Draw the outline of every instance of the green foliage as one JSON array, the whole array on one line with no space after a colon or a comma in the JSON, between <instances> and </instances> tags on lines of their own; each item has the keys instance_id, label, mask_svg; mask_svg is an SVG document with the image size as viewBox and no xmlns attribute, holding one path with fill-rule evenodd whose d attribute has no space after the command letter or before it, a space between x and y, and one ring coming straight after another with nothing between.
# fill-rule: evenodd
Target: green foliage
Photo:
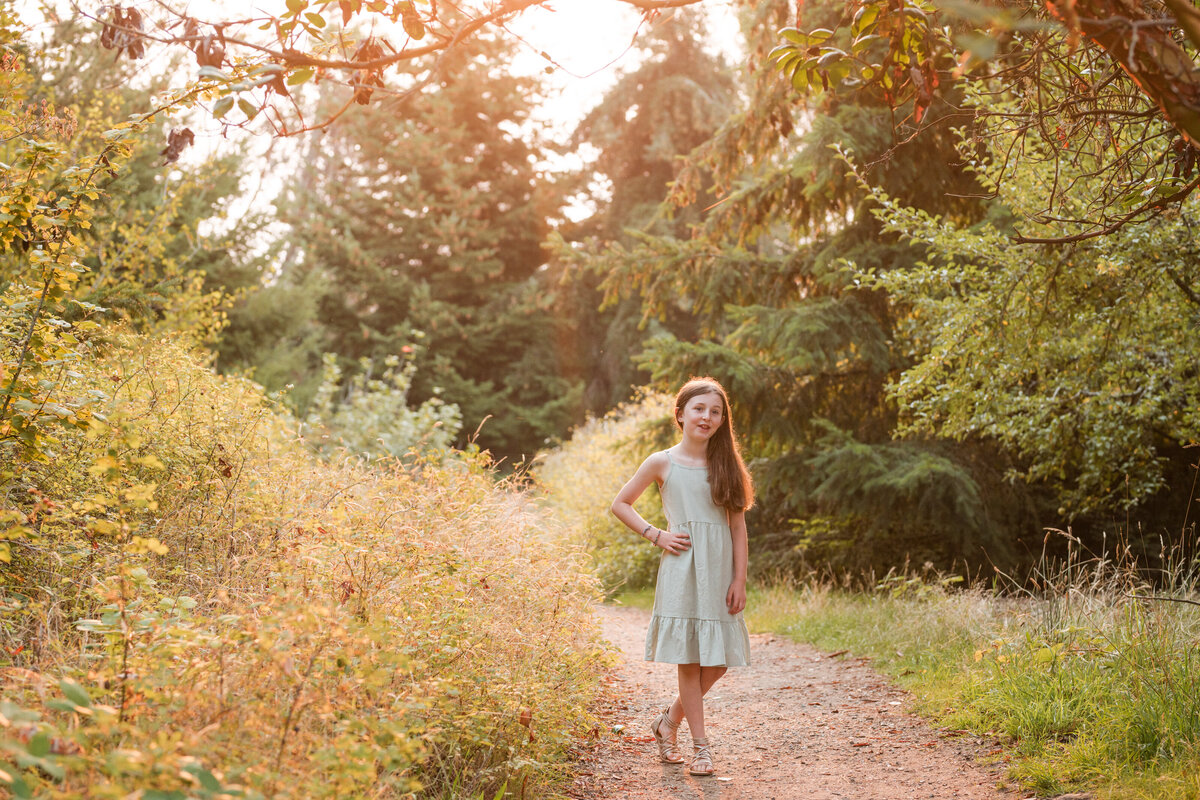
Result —
<instances>
[{"instance_id":1,"label":"green foliage","mask_svg":"<svg viewBox=\"0 0 1200 800\"><path fill-rule=\"evenodd\" d=\"M1174 518L1161 517L1173 529L1181 518L1186 469L1182 448L1200 439L1200 395L1195 373L1200 354L1193 333L1200 321L1196 248L1197 202L1188 201L1176 212L1145 223L1131 224L1103 238L1058 248L1015 243L1006 222L1032 214L1043 186L1061 178L1050 163L1027 160L1000 169L994 154L973 164L984 183L999 192L996 219L972 228L906 207L879 193L879 216L888 229L923 247L927 256L911 270L878 274L878 285L907 310L899 329L915 362L894 381L892 392L902 408L903 432L992 439L1020 458L1009 473L1027 482L1049 486L1058 497L1058 513L1070 519L1093 513L1144 509L1151 498L1161 505L1163 489L1175 489ZM1086 203L1094 181L1077 175L1078 204ZM1071 222L1044 226L1046 235L1070 233Z\"/></svg>"},{"instance_id":2,"label":"green foliage","mask_svg":"<svg viewBox=\"0 0 1200 800\"><path fill-rule=\"evenodd\" d=\"M804 31L793 27L781 28L778 35L784 40L766 56L799 93L812 93L845 87L871 96L875 101L894 107L911 104L913 125L918 125L932 102L940 80L939 75L955 68L955 63L950 45L951 29L937 14L937 4L925 0L897 4L869 2L849 4L838 24Z\"/></svg>"},{"instance_id":3,"label":"green foliage","mask_svg":"<svg viewBox=\"0 0 1200 800\"><path fill-rule=\"evenodd\" d=\"M114 62L99 44L99 28L75 15L54 21L47 47L28 49L29 102L65 109L73 124L63 144L68 162L85 158L105 142L104 132L129 119L143 119L140 134L130 137L128 160L121 169L102 173L98 195L93 201L92 224L82 236L87 248L80 260L88 274L74 289L80 299L105 308L107 316L123 318L148 331L185 331L204 343L212 343L224 323L228 294L255 285L263 258L250 252L252 241L261 229L263 218L247 215L235 224L226 218L227 207L239 188L244 157L235 150L212 156L193 166L166 157L162 142L169 137L167 120L154 118L151 95L166 94L176 65L168 62L149 72L121 59ZM48 186L62 178L47 177Z\"/></svg>"},{"instance_id":4,"label":"green foliage","mask_svg":"<svg viewBox=\"0 0 1200 800\"><path fill-rule=\"evenodd\" d=\"M602 418L592 418L576 429L569 440L539 458L535 473L538 487L545 495L545 503L565 525L571 539L589 553L593 570L607 594L654 586L661 551L635 535L607 511L616 495L654 448L652 436L655 430L670 425L671 396L653 394L621 406ZM666 525L657 491L653 487L638 501L637 508L643 517L659 526Z\"/></svg>"},{"instance_id":5,"label":"green foliage","mask_svg":"<svg viewBox=\"0 0 1200 800\"><path fill-rule=\"evenodd\" d=\"M1027 502L1007 503L1013 491L994 477L978 444L922 439L893 442L896 415L885 388L910 357L895 347L893 310L885 293L858 280L843 259L852 259L882 272L905 271L919 253L899 237L887 236L869 212L869 194L831 153L833 145L852 149L877 167L872 177L913 204L967 223L982 214L980 205L958 198L977 193L970 176L955 167L954 139L945 135L917 145L894 142L888 107L829 96L802 110L759 57L771 47L769 32L793 16L784 2L746 8L751 60L746 105L734 109L712 138L683 159L668 204L674 206L708 205L702 219L687 232L644 234L593 253L580 248L570 253L579 265L601 272L608 302L635 297L648 321L682 310L695 320L697 336L657 336L648 341L642 359L656 388L672 389L692 375L713 374L730 390L733 415L760 492L758 506L748 519L758 570L828 565L843 569L892 566L911 556L947 565L956 560L1008 562L1013 541L1033 528ZM835 19L844 7L830 3L805 8L808 20Z\"/></svg>"},{"instance_id":6,"label":"green foliage","mask_svg":"<svg viewBox=\"0 0 1200 800\"><path fill-rule=\"evenodd\" d=\"M216 346L216 365L223 372L245 371L261 384L272 390L285 390L289 405L297 409L307 409L325 375L313 367L322 362L323 331L316 322L319 298L324 292L321 279L314 275L298 281L286 274L277 280L242 293L228 311L228 323L222 330Z\"/></svg>"},{"instance_id":7,"label":"green foliage","mask_svg":"<svg viewBox=\"0 0 1200 800\"><path fill-rule=\"evenodd\" d=\"M887 568L906 558L1003 567L1036 548L1039 526L1072 521L1098 546L1115 513L1138 513L1151 536L1188 518L1187 449L1197 441L1194 331L1197 318L1193 204L1154 207L1190 179L1184 156L1162 158L1161 120L1128 115L1102 137L1084 120L1068 129L1026 124L1039 83L1014 83L986 72L934 86L956 30L932 22L933 6L865 4L805 7L805 32L785 29L787 44L752 38L751 61L776 59L801 84L806 109L793 109L796 85L781 85L769 66L749 74L749 104L683 162L670 202L687 207L710 190L716 201L688 235L640 235L597 252L576 248L574 262L602 272L609 302L636 297L649 320L683 309L696 318L699 336L650 338L642 358L655 386L669 389L693 374L714 374L725 382L761 494L749 528L774 568ZM1060 76L1110 75L1041 23L1006 20L1004 48L1030 47L1057 65L1033 76L1063 103L1091 103ZM760 33L792 22L783 5L755 4L747 30ZM1106 238L1075 241L1099 214L1127 214ZM1129 154L1119 180L1141 180L1136 195L1114 200L1113 153ZM943 99L977 112L971 125L953 134ZM896 141L898 107L911 108L921 134ZM1067 241L1064 247L1015 243L1014 225L1029 239Z\"/></svg>"},{"instance_id":8,"label":"green foliage","mask_svg":"<svg viewBox=\"0 0 1200 800\"><path fill-rule=\"evenodd\" d=\"M807 462L814 472L822 478L813 490L814 500L826 507L852 510L861 517L859 541L873 546L880 538L891 537L879 545L894 547L897 541L907 540L909 557L924 561L951 553L954 558L969 561L979 557L972 549L978 547L995 559L1007 560L1009 544L998 535L979 487L962 466L925 443L898 442L874 446L858 442L844 432L830 426L828 435L820 442L820 451ZM921 531L937 528L944 538L935 548L921 543ZM945 520L956 520L956 525L943 525Z\"/></svg>"},{"instance_id":9,"label":"green foliage","mask_svg":"<svg viewBox=\"0 0 1200 800\"><path fill-rule=\"evenodd\" d=\"M605 240L624 240L627 229L683 232L698 219L698 208L674 209L666 215L661 203L675 178L679 159L708 140L726 117L735 92L732 70L721 58L706 50L707 19L702 8L678 11L672 18L661 21L636 40L643 58L635 68L625 71L600 102L588 112L572 134L572 144L594 147L597 155L586 171L593 182L601 175L610 192L592 190L590 200L599 204L597 212L579 224L580 232L599 236Z\"/></svg>"},{"instance_id":10,"label":"green foliage","mask_svg":"<svg viewBox=\"0 0 1200 800\"><path fill-rule=\"evenodd\" d=\"M735 100L732 69L705 46L710 22L700 9L680 11L649 28L635 40L642 59L634 69L623 72L615 84L581 121L569 140L586 162L581 170L566 179L573 203L594 206L594 212L581 221L563 224L552 232L546 244L562 274L560 314L571 320L576 367L586 381L584 403L589 412L600 415L629 398L636 387L646 383L649 374L632 358L649 340L665 331L689 340L696 335L696 320L688 307L673 305L658 319L647 322L636 297L604 297L599 288L606 278L603 270L584 269L578 251L592 255L616 243L626 243L648 232L684 235L703 215L701 201L670 208L663 207L682 158L713 135Z\"/></svg>"},{"instance_id":11,"label":"green foliage","mask_svg":"<svg viewBox=\"0 0 1200 800\"><path fill-rule=\"evenodd\" d=\"M406 458L412 456L433 456L446 453L461 427L461 416L457 407L435 397L427 400L414 410L408 406L407 397L417 366L410 357L402 363L397 357L385 359L383 373L378 377L372 377L370 362L360 364L361 370L343 386L341 372L334 354L326 354L324 379L310 408L307 424L315 430L321 431L321 446L339 445L352 452L373 457Z\"/></svg>"},{"instance_id":12,"label":"green foliage","mask_svg":"<svg viewBox=\"0 0 1200 800\"><path fill-rule=\"evenodd\" d=\"M81 365L93 356L100 319L120 315L153 332L182 331L200 341L209 340L222 323L222 293L206 285L196 262L207 251L195 228L237 185L228 175L233 160L207 165L204 192L195 176L185 173L175 182L161 175L159 148L146 142L153 114L129 115L146 97L121 86L122 71L101 73L92 36L74 21L60 23L46 50L30 47L17 20L6 14L0 23L4 62L0 74L6 103L0 109L3 173L0 177L0 325L3 354L0 363L0 449L20 460L42 460L58 455L59 428L84 429L92 424L91 407L106 396L80 384Z\"/></svg>"},{"instance_id":13,"label":"green foliage","mask_svg":"<svg viewBox=\"0 0 1200 800\"><path fill-rule=\"evenodd\" d=\"M19 797L200 797L496 796L508 784L535 794L556 781L575 724L586 728L603 656L588 610L598 590L582 569L583 555L562 544L548 521L478 453L440 461L412 451L412 463L317 458L297 437L297 424L253 381L213 374L209 354L197 348L222 321L208 280L242 280L238 266L195 251L194 226L222 195L176 197L188 181L160 180L144 156L143 123L122 123L104 133L43 96L21 57L23 30L4 9L0 13L0 166L0 622L0 791ZM351 397L330 415L335 431L358 449L412 450L457 422L452 406L406 407L410 365L348 382ZM82 298L103 296L113 313Z\"/></svg>"},{"instance_id":14,"label":"green foliage","mask_svg":"<svg viewBox=\"0 0 1200 800\"><path fill-rule=\"evenodd\" d=\"M61 430L84 429L90 424L92 398L78 388L78 368L87 351L86 338L98 325L88 318L101 309L80 299L76 290L85 273L86 240L106 170L115 169L128 157L137 126L127 122L108 131L95 148L78 157L69 148L74 123L69 112L47 104L33 104L29 94L32 82L21 55L19 27L9 11L0 12L0 90L6 101L0 108L0 260L0 416L0 447L8 457L45 462ZM8 544L2 545L0 557L7 561Z\"/></svg>"},{"instance_id":15,"label":"green foliage","mask_svg":"<svg viewBox=\"0 0 1200 800\"><path fill-rule=\"evenodd\" d=\"M1068 7L1028 2L982 4L920 0L857 0L842 5L841 13L779 30L780 43L766 56L803 96L830 94L850 102L882 104L891 110L895 138L926 137L934 127L949 128L936 112L947 107L962 111L958 95L965 91L979 95L969 114L958 113L951 124L967 126L974 144L993 148L1001 162L1034 160L1057 164L1057 179L1045 185L1037 197L1035 222L1059 221L1072 233L1030 239L1062 243L1109 234L1127 223L1148 220L1190 196L1200 183L1194 179L1200 153L1200 119L1188 103L1178 100L1196 92L1195 66L1200 33L1189 7L1174 0L1163 7L1123 6L1103 0L1083 0ZM1092 179L1084 193L1073 177L1078 174Z\"/></svg>"}]
</instances>

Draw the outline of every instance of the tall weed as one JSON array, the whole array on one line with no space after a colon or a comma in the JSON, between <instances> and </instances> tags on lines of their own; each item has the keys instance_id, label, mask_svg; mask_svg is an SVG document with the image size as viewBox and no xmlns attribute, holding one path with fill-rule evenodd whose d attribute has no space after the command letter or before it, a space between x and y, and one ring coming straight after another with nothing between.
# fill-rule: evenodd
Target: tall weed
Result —
<instances>
[{"instance_id":1,"label":"tall weed","mask_svg":"<svg viewBox=\"0 0 1200 800\"><path fill-rule=\"evenodd\" d=\"M633 534L608 511L614 497L655 447L655 434L670 417L672 397L649 393L639 400L619 407L604 417L591 419L575 431L571 439L553 451L540 457L536 470L537 482L544 495L544 501L566 525L569 538L584 548L589 555L595 572L607 594L640 589L653 585L661 552ZM635 506L645 519L660 527L666 524L657 490L653 485Z\"/></svg>"},{"instance_id":2,"label":"tall weed","mask_svg":"<svg viewBox=\"0 0 1200 800\"><path fill-rule=\"evenodd\" d=\"M27 464L3 487L7 524L24 529L0 578L0 682L0 783L16 797L298 797L536 797L556 783L573 735L591 726L589 711L606 657L589 611L599 589L584 573L582 552L569 546L514 482L499 482L482 456L370 465L355 457L320 459L293 433L298 427L249 381L219 377L176 341L124 337L82 377L106 397L106 421L77 436L63 436L51 462Z\"/></svg>"}]
</instances>

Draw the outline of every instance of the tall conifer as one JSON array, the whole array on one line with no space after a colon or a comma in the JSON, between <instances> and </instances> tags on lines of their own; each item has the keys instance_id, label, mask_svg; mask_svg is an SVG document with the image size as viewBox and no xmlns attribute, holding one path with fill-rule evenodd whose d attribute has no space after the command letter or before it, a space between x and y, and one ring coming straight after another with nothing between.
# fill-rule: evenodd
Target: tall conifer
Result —
<instances>
[{"instance_id":1,"label":"tall conifer","mask_svg":"<svg viewBox=\"0 0 1200 800\"><path fill-rule=\"evenodd\" d=\"M909 269L916 255L900 238L885 236L870 212L865 193L836 154L839 148L870 168L872 177L909 204L966 221L983 212L981 206L962 197L978 192L961 170L949 136L910 143L894 140L890 110L849 98L815 98L806 106L766 63L765 54L775 43L774 31L795 21L788 3L746 4L744 25L750 50L746 105L734 111L707 144L691 155L673 188L671 203L709 208L688 235L643 235L636 242L578 256L608 273L604 286L610 297L641 297L646 316L661 317L680 307L693 314L701 335L695 341L669 336L653 339L643 359L657 383L667 389L692 375L713 374L728 387L761 492L754 526L761 544L774 546L777 558L759 560L785 566L791 558L885 568L908 557L948 565L958 558L977 563L1007 560L1014 540L1033 527L1026 499L1005 485L995 454L978 444L892 439L897 415L885 389L910 358L893 343L893 317L887 296L855 284L843 261L884 271ZM841 13L839 3L805 5L806 26Z\"/></svg>"},{"instance_id":2,"label":"tall conifer","mask_svg":"<svg viewBox=\"0 0 1200 800\"><path fill-rule=\"evenodd\" d=\"M554 185L542 171L545 147L527 117L538 92L534 80L514 75L506 66L509 46L482 38L445 55L436 80L416 104L394 98L343 118L310 147L299 175L289 184L280 214L291 226L295 260L286 277L294 285L315 281L322 349L339 354L349 372L364 358L380 363L389 356L413 352L418 366L409 399L416 404L435 395L462 408L465 437L482 425L478 442L498 456L515 460L535 453L549 438L562 433L577 414L579 389L560 373L558 325L544 296L544 258L540 244L556 206Z\"/></svg>"},{"instance_id":3,"label":"tall conifer","mask_svg":"<svg viewBox=\"0 0 1200 800\"><path fill-rule=\"evenodd\" d=\"M581 120L572 137L571 146L593 148L596 155L577 177L588 185L583 194L596 211L577 224L564 226L553 241L562 261L572 265L571 248L582 246L596 251L607 243L627 244L645 233L684 236L700 216L699 206L682 204L666 208L663 204L682 158L709 139L725 119L735 101L734 71L707 41L708 17L698 10L680 10L648 27L638 41L641 59L634 68L625 70L599 103ZM603 297L598 288L602 276L595 270L568 267L565 271L564 312L574 323L577 364L587 383L585 402L591 412L603 412L629 397L633 386L644 384L650 375L633 360L649 338L664 330L691 339L697 332L691 313L673 306L645 327L639 298L614 296L599 312Z\"/></svg>"}]
</instances>

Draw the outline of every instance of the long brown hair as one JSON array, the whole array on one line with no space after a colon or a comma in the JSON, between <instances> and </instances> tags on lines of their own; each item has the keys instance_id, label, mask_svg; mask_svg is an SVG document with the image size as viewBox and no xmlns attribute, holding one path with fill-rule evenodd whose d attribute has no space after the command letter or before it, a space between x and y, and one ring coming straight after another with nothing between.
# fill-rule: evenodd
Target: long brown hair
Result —
<instances>
[{"instance_id":1,"label":"long brown hair","mask_svg":"<svg viewBox=\"0 0 1200 800\"><path fill-rule=\"evenodd\" d=\"M691 378L683 385L676 396L674 418L677 425L682 429L680 417L685 406L693 398L701 394L718 393L723 405L722 423L708 441L706 453L711 494L714 504L734 512L747 510L752 507L754 499L753 486L751 476L743 460L733 427L729 403L726 391L718 381L710 377Z\"/></svg>"}]
</instances>

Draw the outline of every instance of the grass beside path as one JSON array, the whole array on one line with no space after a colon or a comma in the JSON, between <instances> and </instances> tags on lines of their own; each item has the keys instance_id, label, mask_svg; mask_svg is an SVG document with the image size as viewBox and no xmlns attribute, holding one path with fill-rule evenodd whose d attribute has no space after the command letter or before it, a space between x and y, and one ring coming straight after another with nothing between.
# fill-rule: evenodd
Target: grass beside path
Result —
<instances>
[{"instance_id":1,"label":"grass beside path","mask_svg":"<svg viewBox=\"0 0 1200 800\"><path fill-rule=\"evenodd\" d=\"M845 591L821 582L752 590L746 617L751 631L775 633L828 650L843 650L872 659L874 666L914 693L918 711L942 726L996 736L1003 742L1011 779L1044 797L1086 788L1099 798L1200 800L1200 608L1182 603L1133 599L1125 595L1145 593L1117 580L1069 583L1049 597L1013 599L976 591L957 591L949 582L893 579L868 592ZM622 604L649 608L651 592L621 595Z\"/></svg>"}]
</instances>

